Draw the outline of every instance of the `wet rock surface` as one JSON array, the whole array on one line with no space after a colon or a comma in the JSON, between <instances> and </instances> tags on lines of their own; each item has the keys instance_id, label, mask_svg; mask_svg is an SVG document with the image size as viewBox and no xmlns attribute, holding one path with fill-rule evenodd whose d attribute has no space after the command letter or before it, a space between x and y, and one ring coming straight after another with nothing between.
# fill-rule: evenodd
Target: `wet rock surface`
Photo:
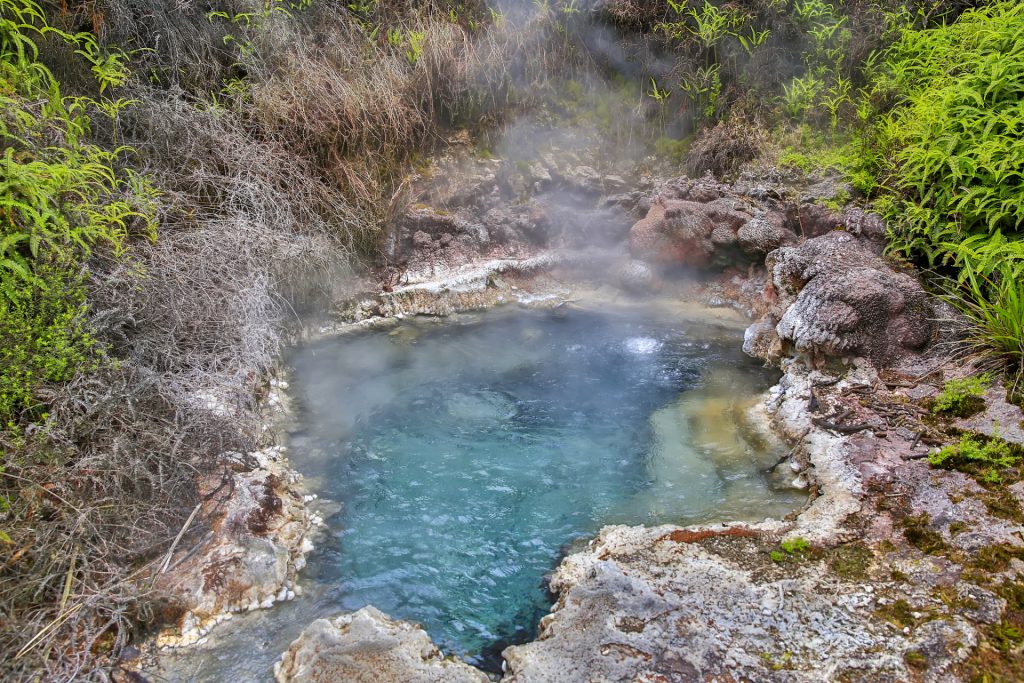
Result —
<instances>
[{"instance_id":1,"label":"wet rock surface","mask_svg":"<svg viewBox=\"0 0 1024 683\"><path fill-rule=\"evenodd\" d=\"M305 629L275 667L275 678L280 683L332 683L344 681L355 683L376 683L382 681L399 681L411 683L485 683L489 680L485 674L456 659L443 657L423 629L407 622L393 620L372 607L366 607L356 612L331 619L318 619Z\"/></svg>"},{"instance_id":2,"label":"wet rock surface","mask_svg":"<svg viewBox=\"0 0 1024 683\"><path fill-rule=\"evenodd\" d=\"M159 577L157 586L172 598L181 615L174 626L163 631L157 640L157 646L174 647L188 645L201 640L213 626L237 612L269 607L278 601L294 598L297 590L297 574L305 565L305 556L313 547L309 539L315 518L306 510L298 477L287 465L281 448L274 447L251 454L255 468L230 474L227 479L211 480L205 483L207 499L200 512L210 529L198 543L185 545L172 556L167 572Z\"/></svg>"}]
</instances>

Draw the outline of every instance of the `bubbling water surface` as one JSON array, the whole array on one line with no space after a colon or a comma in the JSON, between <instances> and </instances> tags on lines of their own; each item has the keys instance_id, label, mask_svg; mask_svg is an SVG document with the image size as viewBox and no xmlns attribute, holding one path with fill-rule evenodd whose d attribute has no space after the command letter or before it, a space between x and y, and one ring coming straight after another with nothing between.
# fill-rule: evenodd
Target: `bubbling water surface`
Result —
<instances>
[{"instance_id":1,"label":"bubbling water surface","mask_svg":"<svg viewBox=\"0 0 1024 683\"><path fill-rule=\"evenodd\" d=\"M389 333L320 344L299 351L292 359L304 413L303 450L314 454L323 495L340 503L340 510L327 521L332 534L320 552L321 580L331 583L330 599L347 611L371 604L392 616L421 622L441 648L477 664L495 666L499 647L533 637L537 621L551 606L543 581L570 542L594 535L602 525L699 521L785 514L799 504L803 496L776 487L762 471L777 459L781 445L745 417L752 398L775 378L741 355L735 331L713 325L684 325L650 317L648 313L570 311L494 314L462 324L427 327L407 324Z\"/></svg>"},{"instance_id":2,"label":"bubbling water surface","mask_svg":"<svg viewBox=\"0 0 1024 683\"><path fill-rule=\"evenodd\" d=\"M289 436L291 463L305 475L307 487L319 495L328 526L300 579L305 593L293 602L234 619L215 630L208 644L164 658L162 673L173 680L269 680L271 665L310 620L371 604L393 617L419 622L443 650L489 670L500 670L502 647L535 637L538 620L552 605L544 580L569 548L609 524L659 524L761 519L788 513L805 502L805 494L786 487L782 473L765 474L785 450L753 409L778 375L741 354L743 321L709 313L685 319L646 307L620 310L497 311L445 320L411 319L388 331L334 338L297 348L290 356L297 423Z\"/></svg>"}]
</instances>

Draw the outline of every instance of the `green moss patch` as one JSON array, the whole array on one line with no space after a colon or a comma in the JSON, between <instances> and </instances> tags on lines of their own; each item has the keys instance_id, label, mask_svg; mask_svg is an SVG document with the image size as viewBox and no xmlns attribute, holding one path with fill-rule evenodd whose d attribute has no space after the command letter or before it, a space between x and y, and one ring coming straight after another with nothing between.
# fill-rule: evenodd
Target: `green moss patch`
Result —
<instances>
[{"instance_id":1,"label":"green moss patch","mask_svg":"<svg viewBox=\"0 0 1024 683\"><path fill-rule=\"evenodd\" d=\"M834 573L845 579L857 581L866 579L874 556L866 544L858 542L841 545L829 554L829 565Z\"/></svg>"},{"instance_id":2,"label":"green moss patch","mask_svg":"<svg viewBox=\"0 0 1024 683\"><path fill-rule=\"evenodd\" d=\"M928 528L930 520L927 514L923 514L907 517L902 520L904 535L909 544L925 553L936 554L949 549L941 534Z\"/></svg>"}]
</instances>

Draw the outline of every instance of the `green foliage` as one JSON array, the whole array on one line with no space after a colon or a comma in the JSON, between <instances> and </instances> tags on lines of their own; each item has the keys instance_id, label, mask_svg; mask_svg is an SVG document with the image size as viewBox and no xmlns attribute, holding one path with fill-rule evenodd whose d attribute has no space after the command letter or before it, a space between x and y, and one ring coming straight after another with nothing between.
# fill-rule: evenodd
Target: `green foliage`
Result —
<instances>
[{"instance_id":1,"label":"green foliage","mask_svg":"<svg viewBox=\"0 0 1024 683\"><path fill-rule=\"evenodd\" d=\"M654 141L654 149L655 153L659 158L666 159L675 164L681 164L690 147L692 140L688 137L681 139L677 139L666 136L661 136Z\"/></svg>"},{"instance_id":2,"label":"green foliage","mask_svg":"<svg viewBox=\"0 0 1024 683\"><path fill-rule=\"evenodd\" d=\"M990 377L985 375L947 381L942 391L935 399L932 409L933 413L946 413L958 416L964 416L974 411L980 401L983 406L982 398L991 383Z\"/></svg>"},{"instance_id":3,"label":"green foliage","mask_svg":"<svg viewBox=\"0 0 1024 683\"><path fill-rule=\"evenodd\" d=\"M732 40L749 55L766 43L771 32L769 28L759 27L755 22L755 16L732 4L717 5L709 1L683 0L677 2L669 0L670 16L655 25L655 31L662 33L671 41L698 49L704 56L704 64L685 71L680 78L680 91L685 93L694 104L698 118L715 119L723 113L720 101L723 86L721 50ZM672 91L655 88L646 93L664 106ZM667 96L658 97L659 92Z\"/></svg>"},{"instance_id":4,"label":"green foliage","mask_svg":"<svg viewBox=\"0 0 1024 683\"><path fill-rule=\"evenodd\" d=\"M885 215L890 227L890 250L902 256L919 259L932 267L952 267L956 275L945 283L945 298L966 316L968 350L1009 366L1018 383L1024 370L1024 120L1024 3L1001 0L965 12L954 22L944 23L942 3L918 6L915 14L901 4L884 14L892 44L851 70L845 20L827 0L796 0L793 13L812 41L804 56L806 72L784 87L778 106L790 117L833 128L831 135L801 133L801 138L780 161L807 170L830 168L838 170ZM854 87L855 76L868 81L864 87Z\"/></svg>"},{"instance_id":5,"label":"green foliage","mask_svg":"<svg viewBox=\"0 0 1024 683\"><path fill-rule=\"evenodd\" d=\"M426 33L422 31L407 30L399 29L389 29L387 35L388 41L391 46L402 51L407 61L411 66L415 66L419 61L422 55Z\"/></svg>"},{"instance_id":6,"label":"green foliage","mask_svg":"<svg viewBox=\"0 0 1024 683\"><path fill-rule=\"evenodd\" d=\"M778 563L790 559L798 559L808 552L811 548L810 543L805 539L801 537L785 540L780 543L780 550L772 551L770 554L771 559Z\"/></svg>"},{"instance_id":7,"label":"green foliage","mask_svg":"<svg viewBox=\"0 0 1024 683\"><path fill-rule=\"evenodd\" d=\"M948 469L957 469L981 472L983 475L1013 466L1019 461L1019 457L1012 452L1009 446L1003 439L995 438L984 440L970 434L964 434L959 442L948 445L938 451L930 454L928 460L932 466Z\"/></svg>"},{"instance_id":8,"label":"green foliage","mask_svg":"<svg viewBox=\"0 0 1024 683\"><path fill-rule=\"evenodd\" d=\"M933 264L950 255L950 246L974 234L1017 233L1024 222L1024 78L1024 4L1006 0L964 13L956 23L928 30L907 29L887 53L877 91L901 103L882 119L878 127L879 146L890 151L883 171L898 199L886 207L894 227L893 248L908 254L922 254Z\"/></svg>"},{"instance_id":9,"label":"green foliage","mask_svg":"<svg viewBox=\"0 0 1024 683\"><path fill-rule=\"evenodd\" d=\"M810 543L801 537L797 537L797 538L786 540L781 543L780 546L784 552L790 555L802 553L810 549Z\"/></svg>"},{"instance_id":10,"label":"green foliage","mask_svg":"<svg viewBox=\"0 0 1024 683\"><path fill-rule=\"evenodd\" d=\"M960 267L958 279L947 282L944 299L960 310L968 324L966 345L978 356L992 358L1003 363L1009 369L1012 385L1018 386L1024 373L1024 255L1021 241L1006 242L998 231L992 236L975 236L952 248L955 263Z\"/></svg>"},{"instance_id":11,"label":"green foliage","mask_svg":"<svg viewBox=\"0 0 1024 683\"><path fill-rule=\"evenodd\" d=\"M784 112L793 119L811 118L819 111L826 113L832 129L838 128L841 112L852 106L854 101L851 95L852 78L851 67L846 59L851 41L851 33L846 27L847 19L832 2L824 0L794 0L793 13L798 25L808 40L808 47L802 54L805 69L803 74L793 78L789 85L784 85L781 103Z\"/></svg>"},{"instance_id":12,"label":"green foliage","mask_svg":"<svg viewBox=\"0 0 1024 683\"><path fill-rule=\"evenodd\" d=\"M31 393L40 383L67 379L75 370L88 369L86 359L94 356L95 344L84 325L84 293L78 276L84 262L98 245L120 255L129 236L136 233L156 237L153 215L154 192L144 179L118 166L127 149L106 150L90 143L91 113L115 117L126 102L63 96L58 83L46 67L36 60L37 50L32 37L46 35L68 42L89 64L102 92L121 85L128 76L121 53L103 51L87 33L73 36L48 27L39 8L30 0L0 0L0 133L6 148L0 161L0 353L0 418L32 406Z\"/></svg>"},{"instance_id":13,"label":"green foliage","mask_svg":"<svg viewBox=\"0 0 1024 683\"><path fill-rule=\"evenodd\" d=\"M1014 377L1024 374L1024 237L1024 81L1024 4L1003 0L964 13L957 22L925 30L905 25L893 46L887 50L871 97L876 100L896 102L896 107L879 118L872 132L874 147L882 152L876 167L884 191L876 203L890 223L892 249L904 255L921 257L930 265L952 265L958 275L946 285L946 299L968 318L968 347L977 354L1007 362Z\"/></svg>"},{"instance_id":14,"label":"green foliage","mask_svg":"<svg viewBox=\"0 0 1024 683\"><path fill-rule=\"evenodd\" d=\"M0 365L0 415L6 416L25 411L34 417L43 409L32 396L32 389L41 383L66 381L76 374L94 369L102 358L101 350L91 335L85 321L85 290L79 274L68 271L68 264L52 264L44 266L36 265L47 287L24 287L0 309Z\"/></svg>"}]
</instances>

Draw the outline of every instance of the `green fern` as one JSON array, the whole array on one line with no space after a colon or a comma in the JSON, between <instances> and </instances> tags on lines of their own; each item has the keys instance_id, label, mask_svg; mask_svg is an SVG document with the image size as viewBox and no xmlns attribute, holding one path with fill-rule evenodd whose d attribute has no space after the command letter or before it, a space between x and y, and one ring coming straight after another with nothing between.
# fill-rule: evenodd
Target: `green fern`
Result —
<instances>
[{"instance_id":1,"label":"green fern","mask_svg":"<svg viewBox=\"0 0 1024 683\"><path fill-rule=\"evenodd\" d=\"M155 192L146 180L121 166L120 159L130 152L127 148L105 149L89 142L92 116L116 116L131 101L63 96L58 82L38 58L34 37L45 35L67 42L90 66L102 93L118 88L130 77L122 53L102 49L86 33L75 36L50 28L38 6L31 0L0 0L0 137L4 144L0 165L0 415L7 418L12 412L34 409L33 392L40 383L67 379L75 370L87 370L98 351L85 325L85 298L81 275L86 259L99 247L121 256L133 234L155 239Z\"/></svg>"}]
</instances>

